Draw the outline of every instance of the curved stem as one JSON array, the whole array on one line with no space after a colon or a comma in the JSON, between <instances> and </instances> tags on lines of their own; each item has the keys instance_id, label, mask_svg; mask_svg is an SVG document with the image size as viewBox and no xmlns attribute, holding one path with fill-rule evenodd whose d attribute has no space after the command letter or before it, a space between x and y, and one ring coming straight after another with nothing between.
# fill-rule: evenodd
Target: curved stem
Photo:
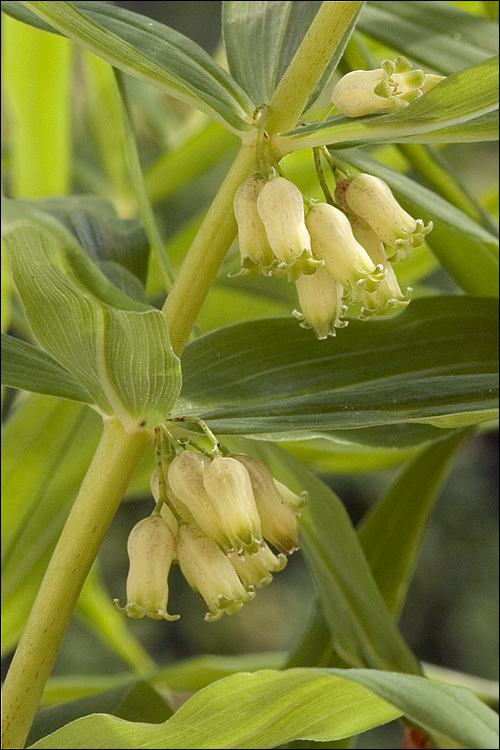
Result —
<instances>
[{"instance_id":1,"label":"curved stem","mask_svg":"<svg viewBox=\"0 0 500 750\"><path fill-rule=\"evenodd\" d=\"M149 433L140 433L132 436L125 433L119 420L115 418L106 422L102 436L93 459L53 554L6 678L3 690L2 745L5 750L23 747L44 687L81 589L94 561L108 527L133 475L151 441Z\"/></svg>"}]
</instances>

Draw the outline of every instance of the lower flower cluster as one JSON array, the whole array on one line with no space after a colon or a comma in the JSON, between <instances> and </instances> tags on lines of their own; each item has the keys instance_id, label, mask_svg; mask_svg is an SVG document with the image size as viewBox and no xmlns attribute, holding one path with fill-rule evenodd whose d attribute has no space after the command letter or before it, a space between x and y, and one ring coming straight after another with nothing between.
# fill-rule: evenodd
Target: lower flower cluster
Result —
<instances>
[{"instance_id":1,"label":"lower flower cluster","mask_svg":"<svg viewBox=\"0 0 500 750\"><path fill-rule=\"evenodd\" d=\"M206 602L208 609L205 620L214 621L240 610L244 603L254 598L257 588L268 585L272 580L272 574L285 568L287 556L299 548L299 539L297 518L307 499L306 493L297 495L275 479L263 462L249 455L217 456L213 458L193 450L181 450L170 463L158 466L152 476L151 487L157 506L151 517L142 520L133 528L128 541L130 566L127 581L127 603L123 608L114 600L117 609L132 617L174 620L179 617L168 613L168 575L172 562L177 561L187 582Z\"/></svg>"}]
</instances>

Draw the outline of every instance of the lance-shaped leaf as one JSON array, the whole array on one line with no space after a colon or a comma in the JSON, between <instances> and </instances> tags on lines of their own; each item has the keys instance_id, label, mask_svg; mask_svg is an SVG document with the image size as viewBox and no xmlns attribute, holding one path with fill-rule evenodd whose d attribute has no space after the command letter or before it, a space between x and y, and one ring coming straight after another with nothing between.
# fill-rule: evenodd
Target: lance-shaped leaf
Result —
<instances>
[{"instance_id":1,"label":"lance-shaped leaf","mask_svg":"<svg viewBox=\"0 0 500 750\"><path fill-rule=\"evenodd\" d=\"M172 718L161 725L127 722L112 716L100 714L80 718L34 744L32 748L83 748L92 745L102 748L196 748L200 747L271 748L298 739L325 742L346 737L387 722L405 713L411 721L454 743L452 747L494 748L498 746L497 716L468 690L441 684L421 677L369 670L349 670L291 669L280 672L269 670L230 676L200 691L183 705Z\"/></svg>"},{"instance_id":2,"label":"lance-shaped leaf","mask_svg":"<svg viewBox=\"0 0 500 750\"><path fill-rule=\"evenodd\" d=\"M387 321L366 323L353 321L333 339L318 341L311 332L301 329L292 319L276 318L237 324L207 334L188 345L183 356L184 390L175 411L179 415L193 413L209 422L217 434L270 434L287 431L315 431L427 422L448 428L493 418L497 407L497 305L494 300L462 297L438 297L416 300L401 314Z\"/></svg>"},{"instance_id":3,"label":"lance-shaped leaf","mask_svg":"<svg viewBox=\"0 0 500 750\"><path fill-rule=\"evenodd\" d=\"M91 261L71 235L61 226L55 233L48 229L48 221L41 215L40 224L24 219L8 222L5 232L14 278L34 334L41 346L81 384L101 412L118 416L127 430L154 427L164 420L179 391L180 385L180 364L170 345L166 321L159 310L133 300L114 287Z\"/></svg>"},{"instance_id":4,"label":"lance-shaped leaf","mask_svg":"<svg viewBox=\"0 0 500 750\"><path fill-rule=\"evenodd\" d=\"M277 140L282 153L297 149L318 146L325 144L334 145L339 144L352 146L364 143L383 142L402 142L410 137L416 142L432 142L432 131L438 130L442 136L443 128L454 127L454 141L457 137L456 126L498 109L498 57L493 57L473 67L449 76L436 85L421 97L393 113L352 119L338 116L329 119L322 123L316 123L294 129ZM476 129L476 136L481 134Z\"/></svg>"},{"instance_id":5,"label":"lance-shaped leaf","mask_svg":"<svg viewBox=\"0 0 500 750\"><path fill-rule=\"evenodd\" d=\"M136 13L109 4L90 0L72 3L68 2L5 2L1 9L24 22L52 31L56 30L93 52L124 72L158 87L167 93L207 113L236 132L251 130L251 116L254 106L249 98L230 76L198 45L186 37L163 24Z\"/></svg>"},{"instance_id":6,"label":"lance-shaped leaf","mask_svg":"<svg viewBox=\"0 0 500 750\"><path fill-rule=\"evenodd\" d=\"M433 2L418 0L411 2L402 2L391 0L379 0L366 4L359 19L358 28L372 38L384 44L443 75L448 75L469 66L476 64L498 52L498 26L483 17L472 15L456 7L453 3Z\"/></svg>"},{"instance_id":7,"label":"lance-shaped leaf","mask_svg":"<svg viewBox=\"0 0 500 750\"><path fill-rule=\"evenodd\" d=\"M292 59L321 5L321 1L267 2L245 2L241 0L232 0L223 3L223 37L230 70L234 78L251 97L256 104L268 103L275 89ZM343 52L355 25L358 14L356 14L309 100L307 109L314 103L332 74Z\"/></svg>"}]
</instances>

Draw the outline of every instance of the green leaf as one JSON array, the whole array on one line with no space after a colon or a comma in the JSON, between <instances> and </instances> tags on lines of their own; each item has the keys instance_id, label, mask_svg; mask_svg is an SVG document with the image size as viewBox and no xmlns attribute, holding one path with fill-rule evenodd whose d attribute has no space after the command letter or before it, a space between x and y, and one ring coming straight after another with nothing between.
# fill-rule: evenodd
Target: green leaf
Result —
<instances>
[{"instance_id":1,"label":"green leaf","mask_svg":"<svg viewBox=\"0 0 500 750\"><path fill-rule=\"evenodd\" d=\"M458 450L470 432L457 430L449 436L424 448L404 467L387 492L368 514L364 517L358 529L358 537L383 599L392 615L397 619L403 606L409 584L416 562L427 519Z\"/></svg>"},{"instance_id":2,"label":"green leaf","mask_svg":"<svg viewBox=\"0 0 500 750\"><path fill-rule=\"evenodd\" d=\"M473 65L498 52L498 27L484 18L473 16L455 7L453 3L416 0L405 2L379 0L366 4L358 22L358 29L375 39L445 76Z\"/></svg>"},{"instance_id":3,"label":"green leaf","mask_svg":"<svg viewBox=\"0 0 500 750\"><path fill-rule=\"evenodd\" d=\"M307 491L310 499L308 506L301 511L300 522L302 548L316 584L335 650L345 663L351 666L368 666L418 674L420 669L416 659L406 644L383 601L345 508L333 491L306 468L276 446L258 443L249 447L246 452L258 455L270 469L273 475L296 492Z\"/></svg>"},{"instance_id":4,"label":"green leaf","mask_svg":"<svg viewBox=\"0 0 500 750\"><path fill-rule=\"evenodd\" d=\"M223 3L223 37L230 71L234 78L250 96L256 105L268 103L320 7L322 3L315 0L306 2L247 2L233 0ZM316 100L334 71L355 25L358 14L356 14L311 97L306 108L310 108Z\"/></svg>"},{"instance_id":5,"label":"green leaf","mask_svg":"<svg viewBox=\"0 0 500 750\"><path fill-rule=\"evenodd\" d=\"M303 440L307 431L333 430L431 421L449 426L449 417L463 415L465 422L474 423L491 417L495 408L497 346L496 342L497 306L494 300L459 297L437 297L416 300L401 314L387 321L365 323L354 321L334 339L319 342L311 332L301 329L294 320L278 318L238 324L209 333L187 346L183 358L184 386L175 415L192 413L207 421L217 434L258 434L262 436L299 430Z\"/></svg>"},{"instance_id":6,"label":"green leaf","mask_svg":"<svg viewBox=\"0 0 500 750\"><path fill-rule=\"evenodd\" d=\"M412 215L426 221L433 220L433 229L426 239L441 264L450 275L468 294L480 296L498 296L498 238L468 216L442 198L413 180L392 170L362 151L357 149L342 152L342 156L358 168L383 179L391 188L405 209Z\"/></svg>"},{"instance_id":7,"label":"green leaf","mask_svg":"<svg viewBox=\"0 0 500 750\"><path fill-rule=\"evenodd\" d=\"M228 677L202 690L185 703L174 716L162 725L129 723L107 715L97 715L81 718L34 744L32 748L83 748L91 745L103 748L192 748L204 747L223 748L271 748L295 739L326 741L350 736L398 717L403 711L414 722L429 732L449 739L461 747L494 748L498 747L497 715L467 690L434 682L426 678L372 670L314 669L291 669L281 672L265 671Z\"/></svg>"},{"instance_id":8,"label":"green leaf","mask_svg":"<svg viewBox=\"0 0 500 750\"><path fill-rule=\"evenodd\" d=\"M40 343L88 391L98 408L105 414L116 414L130 431L144 426L153 427L163 421L180 389L180 365L170 346L166 321L159 310L132 300L109 282L68 233L67 242L61 242L59 229L55 234L31 220L9 221L5 229L7 246L10 250L13 275L33 332Z\"/></svg>"},{"instance_id":9,"label":"green leaf","mask_svg":"<svg viewBox=\"0 0 500 750\"><path fill-rule=\"evenodd\" d=\"M465 123L498 109L498 56L447 77L418 99L394 113L351 119L339 115L322 122L296 128L280 138L280 149L285 153L291 150L319 146L325 144L333 145L340 144L352 146L370 142L403 142L410 137L416 142L432 142L432 131Z\"/></svg>"},{"instance_id":10,"label":"green leaf","mask_svg":"<svg viewBox=\"0 0 500 750\"><path fill-rule=\"evenodd\" d=\"M81 718L34 744L33 748L80 748L92 745L102 748L207 748L270 748L297 738L325 740L347 736L387 722L399 716L399 712L358 684L349 682L317 670L297 670L280 672L265 670L253 674L243 673L225 678L203 689L190 699L164 725L149 725L129 723L110 716L100 715Z\"/></svg>"},{"instance_id":11,"label":"green leaf","mask_svg":"<svg viewBox=\"0 0 500 750\"><path fill-rule=\"evenodd\" d=\"M30 344L2 333L1 340L1 381L3 385L11 387L81 402L91 404L93 399L76 380L47 353Z\"/></svg>"},{"instance_id":12,"label":"green leaf","mask_svg":"<svg viewBox=\"0 0 500 750\"><path fill-rule=\"evenodd\" d=\"M128 722L144 722L154 724L159 724L166 721L173 713L165 701L147 682L139 680L131 684L58 706L43 709L37 713L27 739L26 745L31 745L38 740L80 717L96 713L105 713L119 718Z\"/></svg>"},{"instance_id":13,"label":"green leaf","mask_svg":"<svg viewBox=\"0 0 500 750\"><path fill-rule=\"evenodd\" d=\"M254 106L246 94L220 66L200 47L188 38L164 25L145 16L102 2L71 2L31 2L21 3L7 2L1 6L4 11L27 23L33 24L33 13L55 29L121 70L141 80L161 88L164 92L200 109L236 132L251 130L251 117Z\"/></svg>"}]
</instances>

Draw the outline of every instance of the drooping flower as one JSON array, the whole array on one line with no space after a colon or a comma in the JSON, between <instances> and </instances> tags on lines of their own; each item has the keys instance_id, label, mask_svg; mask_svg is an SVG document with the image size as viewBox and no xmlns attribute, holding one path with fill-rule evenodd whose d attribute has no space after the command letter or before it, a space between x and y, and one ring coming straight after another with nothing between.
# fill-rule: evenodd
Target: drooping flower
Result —
<instances>
[{"instance_id":1,"label":"drooping flower","mask_svg":"<svg viewBox=\"0 0 500 750\"><path fill-rule=\"evenodd\" d=\"M351 301L358 301L363 291L375 291L385 274L383 267L374 263L364 249L355 239L348 219L342 211L326 203L318 203L309 212L306 218L306 224L310 234L314 256L324 260L327 269L331 275L341 286L345 288Z\"/></svg>"},{"instance_id":2,"label":"drooping flower","mask_svg":"<svg viewBox=\"0 0 500 750\"><path fill-rule=\"evenodd\" d=\"M304 219L304 210L303 197L299 189L290 181L281 177L277 177L267 182L260 192L257 201L257 209L265 228L270 246L276 259L274 265L269 271L270 275L278 276L287 273L289 280L295 280L302 273L313 273L321 263L313 258L311 251L311 243Z\"/></svg>"},{"instance_id":3,"label":"drooping flower","mask_svg":"<svg viewBox=\"0 0 500 750\"><path fill-rule=\"evenodd\" d=\"M394 197L389 187L383 180L371 175L360 173L353 178L345 190L344 199L347 206L356 216L368 223L371 228L389 249L388 255L392 261L403 261L409 258L414 247L418 247L424 243L426 235L431 231L433 226L431 221L426 226L421 219L415 219L402 208Z\"/></svg>"},{"instance_id":4,"label":"drooping flower","mask_svg":"<svg viewBox=\"0 0 500 750\"><path fill-rule=\"evenodd\" d=\"M359 318L366 321L376 315L382 315L388 312L391 308L404 307L408 304L411 298L411 288L407 289L404 295L401 290L394 271L385 251L383 243L366 222L354 217L351 221L354 236L365 249L375 264L380 264L386 269L386 274L375 292L364 292L361 300L362 306Z\"/></svg>"},{"instance_id":5,"label":"drooping flower","mask_svg":"<svg viewBox=\"0 0 500 750\"><path fill-rule=\"evenodd\" d=\"M127 590L127 603L124 607L120 607L117 599L114 600L115 608L133 618L141 618L145 616L154 619L176 620L180 616L168 614L167 609L169 589L167 581L170 567L175 555L175 543L174 536L168 525L161 516L151 516L140 521L136 524L129 535L127 547L130 563L126 586Z\"/></svg>"},{"instance_id":6,"label":"drooping flower","mask_svg":"<svg viewBox=\"0 0 500 750\"><path fill-rule=\"evenodd\" d=\"M177 504L179 511L186 521L190 521L189 517L182 513L182 505L184 505L195 520L197 525L201 527L205 533L211 536L225 549L232 549L233 545L224 528L224 521L220 516L216 506L207 492L204 485L204 474L210 463L209 458L193 451L186 450L175 457L169 466L167 479L173 493L172 502L176 508L176 498L181 505Z\"/></svg>"},{"instance_id":7,"label":"drooping flower","mask_svg":"<svg viewBox=\"0 0 500 750\"><path fill-rule=\"evenodd\" d=\"M255 591L245 589L229 559L218 546L216 542L196 525L181 525L177 537L177 553L181 571L189 584L205 601L209 610L205 616L205 621L217 621L225 614L233 614L241 609L244 603L252 599L255 595Z\"/></svg>"},{"instance_id":8,"label":"drooping flower","mask_svg":"<svg viewBox=\"0 0 500 750\"><path fill-rule=\"evenodd\" d=\"M348 324L342 318L348 308L342 303L343 287L333 277L327 268L324 266L319 268L314 275L302 275L295 281L302 313L296 310L292 314L301 321L300 326L313 329L318 339L323 339L336 334L336 329L344 327Z\"/></svg>"},{"instance_id":9,"label":"drooping flower","mask_svg":"<svg viewBox=\"0 0 500 750\"><path fill-rule=\"evenodd\" d=\"M248 472L244 465L233 458L221 456L216 456L204 472L203 479L205 489L219 515L222 527L230 542L231 549L239 553L244 551L248 554L255 553L263 544L261 523Z\"/></svg>"},{"instance_id":10,"label":"drooping flower","mask_svg":"<svg viewBox=\"0 0 500 750\"><path fill-rule=\"evenodd\" d=\"M244 466L249 474L257 508L260 518L263 537L281 552L285 554L290 554L297 550L300 545L297 520L296 515L290 506L283 500L274 483L272 474L262 461L246 454L240 454L234 458Z\"/></svg>"},{"instance_id":11,"label":"drooping flower","mask_svg":"<svg viewBox=\"0 0 500 750\"><path fill-rule=\"evenodd\" d=\"M290 490L287 486L278 480L273 478L274 483L279 493L283 500L294 512L298 516L300 516L301 509L309 502L308 491L302 491L300 495L298 495Z\"/></svg>"},{"instance_id":12,"label":"drooping flower","mask_svg":"<svg viewBox=\"0 0 500 750\"><path fill-rule=\"evenodd\" d=\"M390 112L406 106L441 81L443 77L426 73L419 69L413 69L411 63L405 58L401 56L391 60L382 61L381 68L366 71L360 70L351 72L342 77L337 83L332 93L332 101L342 114L348 117L358 117L383 111Z\"/></svg>"},{"instance_id":13,"label":"drooping flower","mask_svg":"<svg viewBox=\"0 0 500 750\"><path fill-rule=\"evenodd\" d=\"M241 258L241 270L237 275L254 275L261 271L265 273L265 268L271 268L274 263L275 259L268 240L266 230L257 209L257 199L262 189L268 181L262 177L254 176L244 181L237 191L234 200L234 211L238 226L238 239Z\"/></svg>"}]
</instances>

